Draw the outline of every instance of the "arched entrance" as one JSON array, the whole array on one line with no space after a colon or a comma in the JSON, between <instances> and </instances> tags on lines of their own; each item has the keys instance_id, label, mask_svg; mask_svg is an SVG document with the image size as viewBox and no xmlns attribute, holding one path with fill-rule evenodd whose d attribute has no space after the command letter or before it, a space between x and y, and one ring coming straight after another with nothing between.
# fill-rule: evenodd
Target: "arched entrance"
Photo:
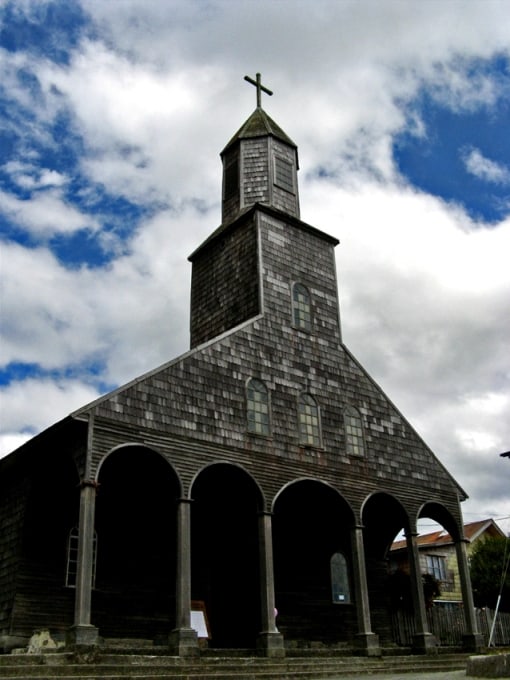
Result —
<instances>
[{"instance_id":1,"label":"arched entrance","mask_svg":"<svg viewBox=\"0 0 510 680\"><path fill-rule=\"evenodd\" d=\"M204 604L210 627L211 637L210 646L218 648L255 648L257 635L260 631L260 595L258 529L258 513L262 506L261 492L253 480L243 469L227 464L216 464L203 469L192 485L191 528L192 599Z\"/></svg>"},{"instance_id":2,"label":"arched entrance","mask_svg":"<svg viewBox=\"0 0 510 680\"><path fill-rule=\"evenodd\" d=\"M353 513L348 504L334 489L323 483L312 480L302 480L291 484L281 491L274 504L273 531L276 606L278 610L277 626L286 639L331 642L351 639L356 632L356 619L352 565L351 532L354 524Z\"/></svg>"},{"instance_id":3,"label":"arched entrance","mask_svg":"<svg viewBox=\"0 0 510 680\"><path fill-rule=\"evenodd\" d=\"M408 574L389 575L389 552L393 542L400 531L410 531L409 519L402 505L391 495L382 492L373 494L365 502L362 513L362 523L364 527L364 543L368 590L369 594L373 629L378 635L383 644L393 642L394 635L391 617L393 610L401 606L413 613L412 595Z\"/></svg>"},{"instance_id":4,"label":"arched entrance","mask_svg":"<svg viewBox=\"0 0 510 680\"><path fill-rule=\"evenodd\" d=\"M441 529L433 524L441 525L443 532L449 534L449 539L445 545L439 547L431 540L426 550L422 550L420 545L420 555L421 569L424 575L424 579L429 579L434 588L430 593L426 594L426 603L428 611L433 608L435 598L442 596L443 601L458 602L460 607L462 598L458 564L458 556L455 548L462 536L462 527L457 524L448 510L440 504L435 502L428 502L423 505L418 514L418 534L428 534ZM432 524L426 522L432 519Z\"/></svg>"},{"instance_id":5,"label":"arched entrance","mask_svg":"<svg viewBox=\"0 0 510 680\"><path fill-rule=\"evenodd\" d=\"M472 589L469 571L466 542L463 535L463 528L445 507L435 502L429 502L423 505L418 516L419 520L430 518L443 527L446 533L437 537L436 543L430 542L421 557L422 566L426 573L427 583L431 584L433 589L428 598L428 617L430 627L441 645L458 645L462 642L465 648L473 651L481 648L483 644L475 614ZM449 610L449 620L445 621L443 606Z\"/></svg>"},{"instance_id":6,"label":"arched entrance","mask_svg":"<svg viewBox=\"0 0 510 680\"><path fill-rule=\"evenodd\" d=\"M174 470L160 455L147 448L139 446L126 446L112 452L105 460L99 471L96 505L97 569L92 604L92 622L105 637L166 638L175 624L176 538L176 500L180 494L180 486Z\"/></svg>"}]
</instances>

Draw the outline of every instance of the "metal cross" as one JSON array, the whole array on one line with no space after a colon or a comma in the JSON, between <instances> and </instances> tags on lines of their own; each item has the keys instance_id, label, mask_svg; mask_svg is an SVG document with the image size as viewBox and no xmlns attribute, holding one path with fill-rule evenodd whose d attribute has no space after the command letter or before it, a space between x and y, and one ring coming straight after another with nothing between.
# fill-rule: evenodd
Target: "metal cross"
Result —
<instances>
[{"instance_id":1,"label":"metal cross","mask_svg":"<svg viewBox=\"0 0 510 680\"><path fill-rule=\"evenodd\" d=\"M257 108L261 108L261 91L263 91L270 96L272 96L273 92L261 84L261 74L257 72L256 76L256 80L254 80L248 76L245 76L243 79L255 86L257 90Z\"/></svg>"}]
</instances>

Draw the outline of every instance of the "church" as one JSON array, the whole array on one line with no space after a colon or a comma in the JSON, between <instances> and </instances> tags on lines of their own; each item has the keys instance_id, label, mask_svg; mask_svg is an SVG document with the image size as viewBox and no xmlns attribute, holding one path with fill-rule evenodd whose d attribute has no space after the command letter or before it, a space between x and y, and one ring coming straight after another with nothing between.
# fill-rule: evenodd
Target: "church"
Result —
<instances>
[{"instance_id":1,"label":"church","mask_svg":"<svg viewBox=\"0 0 510 680\"><path fill-rule=\"evenodd\" d=\"M192 266L190 350L70 414L0 461L0 651L25 646L35 630L45 629L67 645L100 645L112 639L150 640L180 656L200 655L202 649L251 650L265 656L280 657L292 650L320 645L353 649L353 653L374 657L393 642L388 582L388 552L398 532L404 531L408 549L414 626L413 647L418 654L434 651L435 639L428 629L417 543L417 520L427 516L443 526L455 543L465 617L465 649L481 648L474 612L460 504L467 495L342 341L335 260L337 239L300 219L297 145L262 108L261 96L273 94L257 79L245 78L256 87L257 107L222 150L222 223L189 257Z\"/></svg>"}]
</instances>

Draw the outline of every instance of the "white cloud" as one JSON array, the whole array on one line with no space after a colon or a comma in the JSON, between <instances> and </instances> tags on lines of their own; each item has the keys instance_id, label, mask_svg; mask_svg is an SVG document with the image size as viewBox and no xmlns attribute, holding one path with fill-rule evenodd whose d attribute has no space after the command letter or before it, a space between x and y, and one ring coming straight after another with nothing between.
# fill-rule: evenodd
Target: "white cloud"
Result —
<instances>
[{"instance_id":1,"label":"white cloud","mask_svg":"<svg viewBox=\"0 0 510 680\"><path fill-rule=\"evenodd\" d=\"M510 403L510 362L507 337L510 314L510 274L505 263L510 247L510 219L490 228L472 222L463 212L433 197L399 185L362 182L355 189L315 181L300 187L304 203L303 218L341 239L337 254L340 302L344 341L473 499L464 504L466 519L477 519L471 514L502 514L509 502L508 481L502 474L499 452L508 449L510 425L505 415Z\"/></svg>"},{"instance_id":2,"label":"white cloud","mask_svg":"<svg viewBox=\"0 0 510 680\"><path fill-rule=\"evenodd\" d=\"M14 195L0 190L0 212L4 213L8 219L13 221L36 237L45 239L50 238L56 234L69 234L84 229L94 231L100 228L96 219L82 213L73 206L68 204L59 189L55 188L42 192L35 193L28 199L21 199Z\"/></svg>"},{"instance_id":3,"label":"white cloud","mask_svg":"<svg viewBox=\"0 0 510 680\"><path fill-rule=\"evenodd\" d=\"M91 387L75 380L61 381L42 378L38 379L30 378L21 383L15 382L0 388L0 399L4 432L0 436L0 458L30 439L30 433L35 433L61 419L74 410L98 397L97 391ZM33 404L32 408L27 409L27 404Z\"/></svg>"},{"instance_id":4,"label":"white cloud","mask_svg":"<svg viewBox=\"0 0 510 680\"><path fill-rule=\"evenodd\" d=\"M300 146L302 219L341 238L337 259L344 340L472 497L465 513L502 514L509 501L507 482L508 461L496 455L510 446L510 426L504 414L510 389L510 371L507 347L510 289L507 254L510 250L510 220L491 227L473 223L462 210L410 189L395 169L392 155L394 135L405 129L424 136L428 135L414 98L424 88L454 112L492 106L503 93L498 79L473 67L481 59L508 53L509 6L506 0L431 3L413 2L218 2L202 3L125 0L121 4L90 0L83 7L96 19L98 40L80 43L65 66L0 52L1 79L17 104L33 112L34 121L18 131L21 138L49 141L47 126L65 110L85 145L80 172L112 193L145 203L169 204L132 235L124 253L105 268L65 270L47 249L5 245L2 271L7 290L4 318L3 360L36 363L49 370L104 361L103 381L121 383L187 350L190 267L185 258L219 223L221 168L218 153L256 105L253 89L242 82L242 75L258 70L275 95L263 103L266 110ZM98 227L64 201L59 189L66 177L33 170L40 164L28 145L23 162L9 170L40 190L26 203L4 192L0 201L9 216L40 236ZM19 383L5 432L22 438L25 427L44 427L93 397L77 390L74 406L58 398L59 390L48 386L55 407L35 418L47 380ZM17 74L21 66L35 73L42 88L38 95L24 89ZM493 181L500 171L479 153L477 171ZM329 173L329 179L317 180L319 168ZM201 213L197 201L209 209Z\"/></svg>"},{"instance_id":5,"label":"white cloud","mask_svg":"<svg viewBox=\"0 0 510 680\"><path fill-rule=\"evenodd\" d=\"M35 165L31 163L21 162L17 161L10 161L2 166L3 170L10 175L13 181L22 188L30 190L43 189L50 187L59 187L68 183L69 179L67 176L57 171L46 168L39 168Z\"/></svg>"},{"instance_id":6,"label":"white cloud","mask_svg":"<svg viewBox=\"0 0 510 680\"><path fill-rule=\"evenodd\" d=\"M21 446L30 439L32 438L33 434L26 434L3 432L5 433L0 434L0 458L14 451Z\"/></svg>"},{"instance_id":7,"label":"white cloud","mask_svg":"<svg viewBox=\"0 0 510 680\"><path fill-rule=\"evenodd\" d=\"M197 67L189 66L176 69L164 70L145 63L137 63L99 43L85 42L74 56L70 67L43 62L33 66L47 99L58 98L61 106L69 106L76 116L76 130L86 141L87 152L82 161L82 170L94 181L105 186L109 192L137 200L178 201L191 190L197 166L196 152L190 155L190 142L205 151L200 154L200 170L195 179L195 186L207 167L213 168L217 152L211 144L209 135L216 119L204 119L203 94L215 79L221 80L221 74L208 65Z\"/></svg>"},{"instance_id":8,"label":"white cloud","mask_svg":"<svg viewBox=\"0 0 510 680\"><path fill-rule=\"evenodd\" d=\"M483 156L480 150L474 148L463 151L462 157L467 171L477 177L483 180L499 184L510 184L510 169L504 165L491 160Z\"/></svg>"},{"instance_id":9,"label":"white cloud","mask_svg":"<svg viewBox=\"0 0 510 680\"><path fill-rule=\"evenodd\" d=\"M62 186L68 182L68 178L64 175L54 170L43 168L40 173L37 182L38 187Z\"/></svg>"},{"instance_id":10,"label":"white cloud","mask_svg":"<svg viewBox=\"0 0 510 680\"><path fill-rule=\"evenodd\" d=\"M189 284L190 266L185 258L205 235L204 215L190 207L180 213L161 213L146 223L130 244L131 254L120 257L105 269L67 269L45 248L29 249L17 244L3 244L3 261L4 297L2 307L2 340L0 358L3 365L15 362L37 364L46 369L60 368L69 364L77 366L92 361L106 362L103 380L110 382L124 382L187 349ZM187 234L188 240L182 240L169 252L160 246L173 230Z\"/></svg>"}]
</instances>

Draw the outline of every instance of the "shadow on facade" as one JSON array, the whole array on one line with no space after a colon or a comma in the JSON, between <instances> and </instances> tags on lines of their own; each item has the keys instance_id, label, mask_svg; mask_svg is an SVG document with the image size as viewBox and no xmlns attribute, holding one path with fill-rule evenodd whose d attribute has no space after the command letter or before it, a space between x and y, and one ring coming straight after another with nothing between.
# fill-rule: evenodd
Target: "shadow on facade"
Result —
<instances>
[{"instance_id":1,"label":"shadow on facade","mask_svg":"<svg viewBox=\"0 0 510 680\"><path fill-rule=\"evenodd\" d=\"M402 529L409 530L409 519L404 509L396 499L387 493L376 493L368 498L363 508L362 519L364 527L364 541L368 589L370 596L371 613L373 629L377 632L382 644L390 644L393 640L393 636L391 616L392 604L392 594L389 585L388 556L390 548L396 536Z\"/></svg>"},{"instance_id":2,"label":"shadow on facade","mask_svg":"<svg viewBox=\"0 0 510 680\"><path fill-rule=\"evenodd\" d=\"M179 494L179 484L174 472L161 456L149 449L137 446L126 446L111 453L100 468L96 508L97 556L96 581L93 593L93 622L105 637L132 637L153 639L166 636L175 623L176 541L176 500Z\"/></svg>"},{"instance_id":3,"label":"shadow on facade","mask_svg":"<svg viewBox=\"0 0 510 680\"><path fill-rule=\"evenodd\" d=\"M22 540L22 547L17 572L18 593L13 611L13 629L30 638L35 628L46 626L48 620L55 620L54 632L63 636L73 620L75 589L66 586L66 550L70 532L78 525L79 503L79 477L74 461L57 449L48 452L47 458L34 461L29 480L24 484L27 499Z\"/></svg>"},{"instance_id":4,"label":"shadow on facade","mask_svg":"<svg viewBox=\"0 0 510 680\"><path fill-rule=\"evenodd\" d=\"M206 468L199 474L192 487L191 528L192 600L203 602L207 613L211 635L210 646L216 648L255 647L257 636L260 630L260 603L258 533L258 513L261 508L261 494L253 479L239 467L220 463Z\"/></svg>"},{"instance_id":5,"label":"shadow on facade","mask_svg":"<svg viewBox=\"0 0 510 680\"><path fill-rule=\"evenodd\" d=\"M278 610L277 625L287 641L320 641L326 643L349 641L356 615L354 610L352 582L351 529L353 525L353 513L349 506L338 493L323 483L310 480L303 480L290 485L281 492L275 503L273 522L276 606ZM343 599L333 600L331 582L331 560L336 553L344 556L347 570Z\"/></svg>"}]
</instances>

